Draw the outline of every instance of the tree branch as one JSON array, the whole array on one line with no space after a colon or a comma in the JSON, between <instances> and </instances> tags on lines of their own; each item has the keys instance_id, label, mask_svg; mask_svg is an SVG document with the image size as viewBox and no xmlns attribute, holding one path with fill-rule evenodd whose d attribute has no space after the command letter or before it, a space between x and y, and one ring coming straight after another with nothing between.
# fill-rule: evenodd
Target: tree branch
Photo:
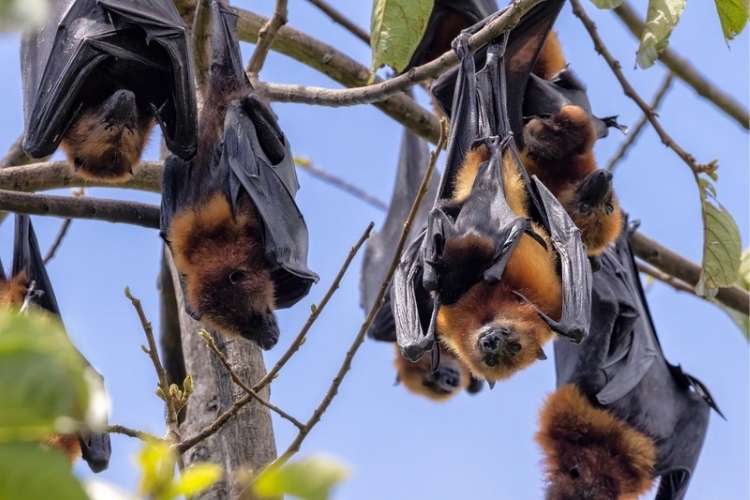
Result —
<instances>
[{"instance_id":1,"label":"tree branch","mask_svg":"<svg viewBox=\"0 0 750 500\"><path fill-rule=\"evenodd\" d=\"M112 433L119 434L134 438L139 439L143 441L162 441L162 439L152 434L142 431L133 429L120 425L109 425L106 429L108 433Z\"/></svg>"},{"instance_id":2,"label":"tree branch","mask_svg":"<svg viewBox=\"0 0 750 500\"><path fill-rule=\"evenodd\" d=\"M695 290L686 283L674 277L669 275L646 263L638 260L636 263L638 271L670 286L677 291L688 293L705 300L705 298L698 296L695 292Z\"/></svg>"},{"instance_id":3,"label":"tree branch","mask_svg":"<svg viewBox=\"0 0 750 500\"><path fill-rule=\"evenodd\" d=\"M287 23L287 0L276 0L274 12L272 16L259 31L255 49L249 62L247 72L249 73L251 81L255 79L263 66L274 38L281 27Z\"/></svg>"},{"instance_id":4,"label":"tree branch","mask_svg":"<svg viewBox=\"0 0 750 500\"><path fill-rule=\"evenodd\" d=\"M30 164L25 166L10 167L0 170L0 189L15 191L30 192L69 187L112 187L133 189L154 192L161 191L162 164L158 162L143 162L135 167L133 176L128 180L119 184L87 181L76 175L74 171L66 161L54 161Z\"/></svg>"},{"instance_id":5,"label":"tree branch","mask_svg":"<svg viewBox=\"0 0 750 500\"><path fill-rule=\"evenodd\" d=\"M0 161L0 169L9 168L7 167L26 165L36 161L24 151L22 146L23 142L23 134L18 137L4 157Z\"/></svg>"},{"instance_id":6,"label":"tree branch","mask_svg":"<svg viewBox=\"0 0 750 500\"><path fill-rule=\"evenodd\" d=\"M271 44L272 49L288 56L326 75L347 87L359 87L368 84L370 76L369 69L327 44L288 26L282 26ZM437 141L439 134L439 122L434 115L420 106L405 93L398 93L374 105L394 119L424 138L433 142ZM255 43L258 37L258 33L268 19L243 9L234 8L238 15L238 36L244 41ZM273 93L267 94L269 98L274 98Z\"/></svg>"},{"instance_id":7,"label":"tree branch","mask_svg":"<svg viewBox=\"0 0 750 500\"><path fill-rule=\"evenodd\" d=\"M48 215L69 218L101 220L116 223L125 223L155 229L159 229L159 207L143 203L91 198L80 198L46 195L41 195L0 190L0 210L36 215Z\"/></svg>"},{"instance_id":8,"label":"tree branch","mask_svg":"<svg viewBox=\"0 0 750 500\"><path fill-rule=\"evenodd\" d=\"M211 15L210 10L210 0L198 0L195 4L195 9L192 14L193 15L192 32L193 57L194 61L196 86L199 94L202 97L208 77L210 56L209 52L210 42L210 19Z\"/></svg>"},{"instance_id":9,"label":"tree branch","mask_svg":"<svg viewBox=\"0 0 750 500\"><path fill-rule=\"evenodd\" d=\"M343 15L343 14L328 4L323 0L308 0L308 2L314 5L334 22L340 25L356 37L366 44L370 45L370 34Z\"/></svg>"},{"instance_id":10,"label":"tree branch","mask_svg":"<svg viewBox=\"0 0 750 500\"><path fill-rule=\"evenodd\" d=\"M733 118L745 129L750 129L750 116L746 108L732 96L726 93L706 78L686 59L671 49L667 48L659 54L659 60L673 73L684 82L691 87L701 96L710 101L720 109ZM640 38L644 27L640 17L629 4L625 2L613 11L636 38Z\"/></svg>"},{"instance_id":11,"label":"tree branch","mask_svg":"<svg viewBox=\"0 0 750 500\"><path fill-rule=\"evenodd\" d=\"M316 178L343 191L364 202L382 211L386 211L388 207L386 203L347 181L316 167L312 161L306 158L299 157L295 157L294 160L297 166Z\"/></svg>"},{"instance_id":12,"label":"tree branch","mask_svg":"<svg viewBox=\"0 0 750 500\"><path fill-rule=\"evenodd\" d=\"M307 333L321 313L330 299L337 289L351 262L371 233L374 224L370 223L363 235L352 248L321 302L313 310L299 333L285 353L281 357L270 371L253 386L252 390L257 393L267 386L277 375L281 369L300 347L304 341ZM195 435L185 439L176 446L177 451L182 454L219 430L231 418L254 398L248 394L236 401L233 405Z\"/></svg>"},{"instance_id":13,"label":"tree branch","mask_svg":"<svg viewBox=\"0 0 750 500\"><path fill-rule=\"evenodd\" d=\"M613 172L620 161L625 158L630 147L634 145L648 121L648 117L645 113L629 132L627 137L621 144L616 152L609 161L606 167L608 171ZM670 88L673 80L673 74L669 72L663 81L650 105L650 109L656 111Z\"/></svg>"},{"instance_id":14,"label":"tree branch","mask_svg":"<svg viewBox=\"0 0 750 500\"><path fill-rule=\"evenodd\" d=\"M54 257L61 244L67 233L71 224L72 224L72 219L68 218L64 220L59 229L55 239L48 250L46 255L43 260L45 265L49 263Z\"/></svg>"}]
</instances>

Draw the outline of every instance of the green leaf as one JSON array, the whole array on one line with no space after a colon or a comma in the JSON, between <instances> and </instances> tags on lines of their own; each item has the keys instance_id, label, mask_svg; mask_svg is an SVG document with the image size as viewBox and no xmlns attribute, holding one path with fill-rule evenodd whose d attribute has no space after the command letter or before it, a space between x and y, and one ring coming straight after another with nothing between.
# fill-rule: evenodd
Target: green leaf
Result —
<instances>
[{"instance_id":1,"label":"green leaf","mask_svg":"<svg viewBox=\"0 0 750 500\"><path fill-rule=\"evenodd\" d=\"M268 467L259 474L254 484L255 493L261 497L274 496L286 494L294 496L304 500L328 500L331 491L336 485L348 477L349 472L347 467L337 460L321 456L304 459L284 466Z\"/></svg>"},{"instance_id":2,"label":"green leaf","mask_svg":"<svg viewBox=\"0 0 750 500\"><path fill-rule=\"evenodd\" d=\"M591 0L593 4L597 7L601 9L611 9L619 7L623 2L625 0Z\"/></svg>"},{"instance_id":3,"label":"green leaf","mask_svg":"<svg viewBox=\"0 0 750 500\"><path fill-rule=\"evenodd\" d=\"M147 442L137 456L137 462L141 470L140 492L145 496L153 497L155 499L160 499L170 498L169 493L172 487L176 458L174 453L167 442Z\"/></svg>"},{"instance_id":4,"label":"green leaf","mask_svg":"<svg viewBox=\"0 0 750 500\"><path fill-rule=\"evenodd\" d=\"M639 66L644 69L650 67L658 57L659 53L667 47L670 34L677 23L686 3L686 0L650 0L649 3L646 21L637 55L637 61Z\"/></svg>"},{"instance_id":5,"label":"green leaf","mask_svg":"<svg viewBox=\"0 0 750 500\"><path fill-rule=\"evenodd\" d=\"M0 444L0 499L47 500L53 498L57 500L89 500L82 487L72 473L70 463L61 453L44 447L36 443Z\"/></svg>"},{"instance_id":6,"label":"green leaf","mask_svg":"<svg viewBox=\"0 0 750 500\"><path fill-rule=\"evenodd\" d=\"M174 496L183 495L190 496L198 494L210 487L220 479L223 473L221 466L209 463L203 463L194 465L183 472L180 478L173 487L172 491Z\"/></svg>"},{"instance_id":7,"label":"green leaf","mask_svg":"<svg viewBox=\"0 0 750 500\"><path fill-rule=\"evenodd\" d=\"M717 301L713 300L711 301L720 306L731 318L742 332L746 339L746 340L750 342L750 316L744 314L731 308L725 306ZM750 293L750 247L742 253L739 271L739 278L738 285Z\"/></svg>"},{"instance_id":8,"label":"green leaf","mask_svg":"<svg viewBox=\"0 0 750 500\"><path fill-rule=\"evenodd\" d=\"M737 35L742 32L748 20L750 13L750 7L747 0L715 0L717 10L721 24L723 33L726 40L731 40Z\"/></svg>"},{"instance_id":9,"label":"green leaf","mask_svg":"<svg viewBox=\"0 0 750 500\"><path fill-rule=\"evenodd\" d=\"M701 296L713 296L718 288L736 284L739 274L741 251L741 242L738 227L732 216L712 195L712 190L701 188L702 216L704 228L704 238L702 272L696 291Z\"/></svg>"},{"instance_id":10,"label":"green leaf","mask_svg":"<svg viewBox=\"0 0 750 500\"><path fill-rule=\"evenodd\" d=\"M372 73L387 64L399 72L405 68L419 44L424 34L433 8L434 0L374 0L371 18Z\"/></svg>"},{"instance_id":11,"label":"green leaf","mask_svg":"<svg viewBox=\"0 0 750 500\"><path fill-rule=\"evenodd\" d=\"M71 432L89 417L91 382L92 377L87 375L88 369L81 357L71 344L59 322L50 316L31 311L28 315L5 311L0 313L0 393L2 397L0 408L0 442L43 439L56 432Z\"/></svg>"}]
</instances>

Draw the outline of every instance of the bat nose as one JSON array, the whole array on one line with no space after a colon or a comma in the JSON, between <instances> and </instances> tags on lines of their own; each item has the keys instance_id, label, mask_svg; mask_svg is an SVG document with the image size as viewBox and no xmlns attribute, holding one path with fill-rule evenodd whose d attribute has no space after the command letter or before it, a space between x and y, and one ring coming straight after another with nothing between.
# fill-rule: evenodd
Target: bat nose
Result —
<instances>
[{"instance_id":1,"label":"bat nose","mask_svg":"<svg viewBox=\"0 0 750 500\"><path fill-rule=\"evenodd\" d=\"M505 327L489 327L480 334L478 341L478 346L481 351L486 354L494 354L498 353L506 342L508 337L512 334L511 330Z\"/></svg>"},{"instance_id":2,"label":"bat nose","mask_svg":"<svg viewBox=\"0 0 750 500\"><path fill-rule=\"evenodd\" d=\"M125 89L121 89L113 93L107 101L105 105L106 114L105 119L111 123L124 125L133 123L137 117L137 111L135 94L131 91Z\"/></svg>"},{"instance_id":3,"label":"bat nose","mask_svg":"<svg viewBox=\"0 0 750 500\"><path fill-rule=\"evenodd\" d=\"M590 206L596 206L602 203L611 191L612 187L612 175L608 170L597 170L589 175L581 186L580 197L580 201Z\"/></svg>"},{"instance_id":4,"label":"bat nose","mask_svg":"<svg viewBox=\"0 0 750 500\"><path fill-rule=\"evenodd\" d=\"M435 377L437 385L443 390L449 392L455 389L459 386L460 380L460 376L458 372L452 368L448 368L442 367L435 373Z\"/></svg>"}]
</instances>

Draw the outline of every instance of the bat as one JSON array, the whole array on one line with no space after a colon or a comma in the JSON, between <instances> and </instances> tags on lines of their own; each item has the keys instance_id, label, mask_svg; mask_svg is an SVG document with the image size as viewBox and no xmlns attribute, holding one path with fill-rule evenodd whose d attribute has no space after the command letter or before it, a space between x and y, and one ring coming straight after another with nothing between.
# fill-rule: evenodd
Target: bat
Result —
<instances>
[{"instance_id":1,"label":"bat","mask_svg":"<svg viewBox=\"0 0 750 500\"><path fill-rule=\"evenodd\" d=\"M656 500L683 499L698 460L708 426L710 409L721 413L706 387L698 380L666 360L658 339L637 271L627 232L623 232L616 242L601 255L601 267L594 275L590 335L579 345L557 342L554 346L558 389L548 398L541 412L540 427L536 437L545 455L548 499L616 499L635 498L650 489L656 478L661 477Z\"/></svg>"},{"instance_id":2,"label":"bat","mask_svg":"<svg viewBox=\"0 0 750 500\"><path fill-rule=\"evenodd\" d=\"M7 278L0 262L0 307L19 310L27 299L33 306L43 309L60 319L60 312L51 283L49 279L34 231L29 216L16 214L15 222L13 259L11 273ZM65 454L72 462L81 457L86 461L92 471L99 472L107 468L111 453L110 434L88 431L73 435L58 435L50 437L48 443ZM82 359L101 381L101 375L97 374L81 354Z\"/></svg>"},{"instance_id":3,"label":"bat","mask_svg":"<svg viewBox=\"0 0 750 500\"><path fill-rule=\"evenodd\" d=\"M165 162L161 211L161 234L171 250L183 286L187 310L194 318L223 333L250 339L265 349L273 348L280 335L273 310L290 307L306 295L318 276L307 267L308 233L304 218L294 199L299 186L290 147L271 110L255 93L244 73L238 41L235 35L237 16L220 1L211 3L212 55L209 81L199 127L200 131L197 155L188 162L172 154Z\"/></svg>"},{"instance_id":4,"label":"bat","mask_svg":"<svg viewBox=\"0 0 750 500\"><path fill-rule=\"evenodd\" d=\"M194 155L197 147L197 116L192 63L187 30L171 0L49 0L49 17L42 28L23 37L21 55L25 118L24 150L32 157L48 157L61 145L75 171L84 178L115 182L126 179L138 163L153 126L158 122L169 150L187 160Z\"/></svg>"},{"instance_id":5,"label":"bat","mask_svg":"<svg viewBox=\"0 0 750 500\"><path fill-rule=\"evenodd\" d=\"M423 140L408 130L403 131L399 160L394 187L387 215L380 231L373 233L368 241L364 254L360 284L360 306L367 313L373 305L393 258L400 235L428 165L429 156L427 145ZM465 365L444 349L441 350L435 367L426 357L414 363L401 356L400 350L396 348L394 365L397 372L396 380L411 392L436 401L445 401L464 389L474 394L481 389L481 382L473 378ZM377 340L395 343L396 337L391 302L389 297L378 312L368 335ZM415 217L409 237L413 239L424 225L433 200L437 191L439 182L436 176L432 176L426 193Z\"/></svg>"},{"instance_id":6,"label":"bat","mask_svg":"<svg viewBox=\"0 0 750 500\"><path fill-rule=\"evenodd\" d=\"M548 0L531 10L515 29L489 44L484 53L484 65L477 71L475 58L468 50L469 32L465 32L453 42L459 60L452 105L452 120L445 172L424 232L406 249L394 277L392 299L397 338L403 355L413 361L435 348L436 339L468 366L474 376L491 382L508 377L544 356L542 345L556 333L577 342L588 332L591 269L577 228L557 200L536 177L528 177L515 148L509 124L509 108L518 86L525 86L536 59L526 54L534 44L539 50L562 4ZM525 74L517 69L526 60Z\"/></svg>"}]
</instances>

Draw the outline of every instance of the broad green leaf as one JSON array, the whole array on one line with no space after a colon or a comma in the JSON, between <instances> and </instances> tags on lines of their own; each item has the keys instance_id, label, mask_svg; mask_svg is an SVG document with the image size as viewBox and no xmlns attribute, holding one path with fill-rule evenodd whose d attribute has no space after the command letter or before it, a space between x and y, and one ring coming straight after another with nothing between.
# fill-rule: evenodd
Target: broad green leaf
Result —
<instances>
[{"instance_id":1,"label":"broad green leaf","mask_svg":"<svg viewBox=\"0 0 750 500\"><path fill-rule=\"evenodd\" d=\"M638 65L643 69L650 67L658 57L659 53L667 47L670 34L677 23L686 3L686 0L650 0L649 3L646 22L644 27L637 55Z\"/></svg>"},{"instance_id":2,"label":"broad green leaf","mask_svg":"<svg viewBox=\"0 0 750 500\"><path fill-rule=\"evenodd\" d=\"M736 283L739 275L741 244L739 232L737 225L730 213L712 196L710 190L702 189L701 195L703 224L704 228L703 269L696 291L702 296L713 296L718 288L732 285Z\"/></svg>"},{"instance_id":3,"label":"broad green leaf","mask_svg":"<svg viewBox=\"0 0 750 500\"><path fill-rule=\"evenodd\" d=\"M183 495L190 496L198 494L206 489L210 487L220 479L223 473L221 466L209 463L203 463L194 465L183 472L172 489L174 496Z\"/></svg>"},{"instance_id":4,"label":"broad green leaf","mask_svg":"<svg viewBox=\"0 0 750 500\"><path fill-rule=\"evenodd\" d=\"M261 472L254 483L255 492L262 497L283 495L287 494L305 500L327 500L332 489L339 483L348 477L349 471L343 464L332 458L318 456L305 459L278 467L270 467Z\"/></svg>"},{"instance_id":5,"label":"broad green leaf","mask_svg":"<svg viewBox=\"0 0 750 500\"><path fill-rule=\"evenodd\" d=\"M371 22L372 69L373 73L383 66L388 65L400 72L406 67L424 34L433 8L434 0L373 0Z\"/></svg>"},{"instance_id":6,"label":"broad green leaf","mask_svg":"<svg viewBox=\"0 0 750 500\"><path fill-rule=\"evenodd\" d=\"M591 0L593 4L597 7L601 9L613 9L618 7L622 4L624 0Z\"/></svg>"},{"instance_id":7,"label":"broad green leaf","mask_svg":"<svg viewBox=\"0 0 750 500\"><path fill-rule=\"evenodd\" d=\"M748 20L750 13L750 6L747 0L715 0L717 10L721 24L723 33L726 40L731 40L737 35L742 32Z\"/></svg>"},{"instance_id":8,"label":"broad green leaf","mask_svg":"<svg viewBox=\"0 0 750 500\"><path fill-rule=\"evenodd\" d=\"M89 500L82 487L72 473L70 464L64 455L56 451L48 449L37 443L0 444L0 499L35 500Z\"/></svg>"},{"instance_id":9,"label":"broad green leaf","mask_svg":"<svg viewBox=\"0 0 750 500\"><path fill-rule=\"evenodd\" d=\"M0 392L3 402L0 406L0 442L11 440L40 440L55 432L72 432L89 416L90 384L87 374L88 369L80 356L70 343L59 322L49 316L33 312L27 315L5 311L0 313Z\"/></svg>"}]
</instances>

